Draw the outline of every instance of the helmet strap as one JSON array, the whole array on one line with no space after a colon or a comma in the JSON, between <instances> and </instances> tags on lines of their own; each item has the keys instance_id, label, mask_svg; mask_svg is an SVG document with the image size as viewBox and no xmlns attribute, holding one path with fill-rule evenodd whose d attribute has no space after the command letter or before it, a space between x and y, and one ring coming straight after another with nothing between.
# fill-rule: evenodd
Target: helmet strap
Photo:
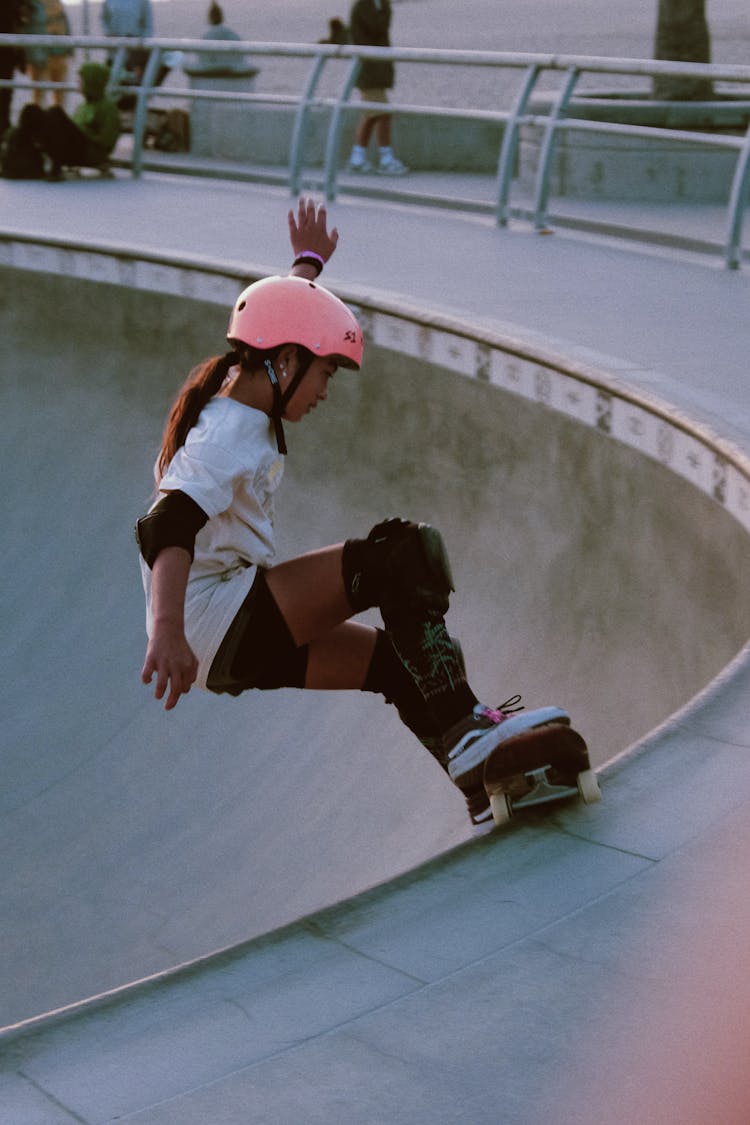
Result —
<instances>
[{"instance_id":1,"label":"helmet strap","mask_svg":"<svg viewBox=\"0 0 750 1125\"><path fill-rule=\"evenodd\" d=\"M299 347L297 352L298 366L295 374L281 397L282 413L286 407L305 376L314 357L313 355L304 351L300 354Z\"/></svg>"},{"instance_id":2,"label":"helmet strap","mask_svg":"<svg viewBox=\"0 0 750 1125\"><path fill-rule=\"evenodd\" d=\"M264 364L273 390L273 402L271 416L274 426L278 452L282 455L286 455L287 451L282 422L282 417L285 404L283 400L278 378L271 360L266 357Z\"/></svg>"},{"instance_id":3,"label":"helmet strap","mask_svg":"<svg viewBox=\"0 0 750 1125\"><path fill-rule=\"evenodd\" d=\"M300 353L298 348L298 363L297 370L283 394L271 358L265 358L264 363L273 391L273 404L271 416L274 423L276 437L279 454L287 455L287 449L284 436L282 420L285 409L307 372L314 356L305 349Z\"/></svg>"}]
</instances>

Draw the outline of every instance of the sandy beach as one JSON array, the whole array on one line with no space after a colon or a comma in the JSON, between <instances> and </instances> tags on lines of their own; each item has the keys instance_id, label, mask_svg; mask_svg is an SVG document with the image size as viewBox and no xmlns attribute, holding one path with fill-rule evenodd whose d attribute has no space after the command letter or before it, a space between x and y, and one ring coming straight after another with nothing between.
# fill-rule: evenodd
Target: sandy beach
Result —
<instances>
[{"instance_id":1,"label":"sandy beach","mask_svg":"<svg viewBox=\"0 0 750 1125\"><path fill-rule=\"evenodd\" d=\"M393 0L392 40L394 45L513 51L554 52L644 58L652 54L658 0L629 0L614 6L595 0L472 0ZM226 23L248 40L276 42L314 42L325 34L330 16L348 19L349 0L282 0L261 10L243 0L222 0ZM750 14L745 0L709 0L707 10L715 62L742 63L750 62ZM154 5L156 35L198 37L205 28L208 0L157 0ZM99 31L99 3L89 3L91 33ZM82 6L78 4L68 6L75 31L81 30Z\"/></svg>"},{"instance_id":2,"label":"sandy beach","mask_svg":"<svg viewBox=\"0 0 750 1125\"><path fill-rule=\"evenodd\" d=\"M652 58L658 0L628 0L615 6L596 0L468 0L393 0L392 42L398 46L596 55L629 58ZM262 9L243 0L222 0L226 23L248 41L310 43L326 35L329 17L348 18L349 0L281 0ZM456 71L404 63L399 65L394 99L412 104L437 104L493 108L508 88L485 72ZM707 12L711 34L713 61L730 64L750 62L750 15L745 0L709 0ZM158 37L199 38L207 25L208 0L158 0L154 4L155 32ZM307 71L307 64L276 61L263 64L257 87L272 92L296 92ZM90 34L100 34L99 3L88 4ZM76 4L69 7L73 32L82 33L83 6ZM176 71L166 85L178 88L184 84L184 76Z\"/></svg>"}]
</instances>

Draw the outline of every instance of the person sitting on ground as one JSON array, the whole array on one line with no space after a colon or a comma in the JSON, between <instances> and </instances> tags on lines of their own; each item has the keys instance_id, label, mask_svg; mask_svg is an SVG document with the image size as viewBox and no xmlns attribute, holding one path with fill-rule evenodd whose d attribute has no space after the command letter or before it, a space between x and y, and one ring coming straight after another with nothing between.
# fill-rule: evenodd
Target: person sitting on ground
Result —
<instances>
[{"instance_id":1,"label":"person sitting on ground","mask_svg":"<svg viewBox=\"0 0 750 1125\"><path fill-rule=\"evenodd\" d=\"M8 129L3 137L0 147L0 173L5 179L41 179L44 175L44 157L37 139L39 119L43 117L43 110L35 103L27 103L21 112L17 125Z\"/></svg>"},{"instance_id":2,"label":"person sitting on ground","mask_svg":"<svg viewBox=\"0 0 750 1125\"><path fill-rule=\"evenodd\" d=\"M104 174L109 171L109 157L121 133L121 119L116 104L105 94L110 72L104 64L88 62L79 68L80 87L85 99L74 111L71 119L59 105L41 111L34 121L34 136L41 150L52 164L47 178L58 180L62 178L62 168L98 167Z\"/></svg>"}]
</instances>

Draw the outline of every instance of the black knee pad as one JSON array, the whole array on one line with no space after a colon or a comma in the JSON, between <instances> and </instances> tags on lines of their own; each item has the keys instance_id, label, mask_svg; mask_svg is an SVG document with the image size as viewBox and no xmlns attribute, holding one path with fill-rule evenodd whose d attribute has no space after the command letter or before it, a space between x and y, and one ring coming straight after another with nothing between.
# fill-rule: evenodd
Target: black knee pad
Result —
<instances>
[{"instance_id":1,"label":"black knee pad","mask_svg":"<svg viewBox=\"0 0 750 1125\"><path fill-rule=\"evenodd\" d=\"M350 603L357 612L376 605L385 613L405 612L409 615L433 612L443 614L447 611L450 592L455 588L445 544L439 531L427 524L392 518L376 525L365 540L350 540L345 544L343 562L344 580Z\"/></svg>"}]
</instances>

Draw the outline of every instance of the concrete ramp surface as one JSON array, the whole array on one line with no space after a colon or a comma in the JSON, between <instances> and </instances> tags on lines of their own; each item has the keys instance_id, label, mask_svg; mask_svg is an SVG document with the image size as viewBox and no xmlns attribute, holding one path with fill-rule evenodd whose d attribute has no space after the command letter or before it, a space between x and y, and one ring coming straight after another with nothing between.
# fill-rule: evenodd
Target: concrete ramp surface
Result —
<instances>
[{"instance_id":1,"label":"concrete ramp surface","mask_svg":"<svg viewBox=\"0 0 750 1125\"><path fill-rule=\"evenodd\" d=\"M466 649L472 683L491 702L521 690L528 706L559 701L570 708L601 766L641 739L640 749L605 769L603 805L532 813L506 835L470 843L461 798L382 701L344 693L261 693L234 700L193 693L166 716L139 681L145 630L132 523L149 502L151 467L167 405L192 362L221 348L228 302L115 283L102 264L118 258L105 252L76 276L6 255L2 281L4 588L2 637L5 678L0 893L3 960L1 1100L12 1122L432 1122L746 1121L744 988L737 992L750 924L744 887L750 772L744 719L748 667L740 651L750 631L748 533L730 506L616 432L555 403L556 364L507 350L493 368L490 333L461 332L352 289L371 340L363 375L337 374L326 408L289 432L290 456L277 514L282 556L357 534L394 512L433 522L446 534L458 584L449 622ZM512 394L505 376L518 363L532 371L539 394ZM710 455L699 430L655 411L659 423ZM579 370L580 388L611 407L615 387ZM739 453L723 462L730 493L747 467ZM214 288L239 288L242 279L204 270ZM629 419L647 417L650 403L633 398ZM690 700L735 658L733 665L693 704Z\"/></svg>"}]
</instances>

